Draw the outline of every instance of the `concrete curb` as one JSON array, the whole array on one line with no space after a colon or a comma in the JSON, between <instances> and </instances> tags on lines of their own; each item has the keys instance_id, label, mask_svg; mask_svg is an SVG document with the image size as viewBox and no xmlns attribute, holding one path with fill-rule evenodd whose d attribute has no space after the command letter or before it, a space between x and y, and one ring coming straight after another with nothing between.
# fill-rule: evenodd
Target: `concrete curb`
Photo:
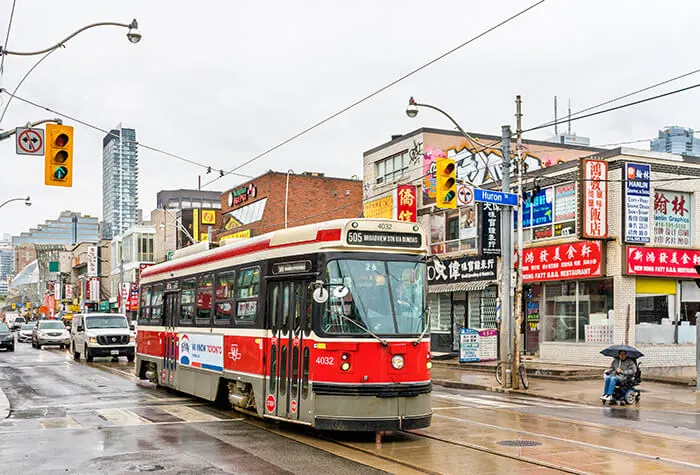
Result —
<instances>
[{"instance_id":1,"label":"concrete curb","mask_svg":"<svg viewBox=\"0 0 700 475\"><path fill-rule=\"evenodd\" d=\"M433 379L432 382L433 385L441 386L447 388L462 389L483 390L492 392L514 394L555 401L585 405L594 405L585 402L539 394L535 394L522 390L518 390L503 388L495 386L490 386L485 384L471 383L466 383L448 380Z\"/></svg>"},{"instance_id":2,"label":"concrete curb","mask_svg":"<svg viewBox=\"0 0 700 475\"><path fill-rule=\"evenodd\" d=\"M0 419L4 419L8 417L9 417L11 408L10 405L9 401L6 396L2 389L0 387Z\"/></svg>"}]
</instances>

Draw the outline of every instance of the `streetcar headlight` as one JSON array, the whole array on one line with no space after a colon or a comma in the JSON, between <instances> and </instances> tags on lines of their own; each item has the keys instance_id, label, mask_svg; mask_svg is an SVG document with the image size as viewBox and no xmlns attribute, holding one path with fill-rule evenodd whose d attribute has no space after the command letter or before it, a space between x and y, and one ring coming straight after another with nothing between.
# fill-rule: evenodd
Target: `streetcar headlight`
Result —
<instances>
[{"instance_id":1,"label":"streetcar headlight","mask_svg":"<svg viewBox=\"0 0 700 475\"><path fill-rule=\"evenodd\" d=\"M405 363L404 357L401 355L394 355L391 360L392 367L395 369L399 370L403 368Z\"/></svg>"},{"instance_id":2,"label":"streetcar headlight","mask_svg":"<svg viewBox=\"0 0 700 475\"><path fill-rule=\"evenodd\" d=\"M348 371L349 370L351 366L349 362L345 361L340 365L341 370L346 371Z\"/></svg>"},{"instance_id":3,"label":"streetcar headlight","mask_svg":"<svg viewBox=\"0 0 700 475\"><path fill-rule=\"evenodd\" d=\"M428 361L426 364L427 369L431 369L433 365L432 362L433 361Z\"/></svg>"}]
</instances>

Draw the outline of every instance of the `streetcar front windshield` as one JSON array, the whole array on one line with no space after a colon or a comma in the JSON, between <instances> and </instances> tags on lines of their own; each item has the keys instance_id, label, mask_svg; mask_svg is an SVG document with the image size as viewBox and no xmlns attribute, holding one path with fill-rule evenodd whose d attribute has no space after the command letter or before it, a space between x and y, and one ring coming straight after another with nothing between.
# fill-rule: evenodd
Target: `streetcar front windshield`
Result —
<instances>
[{"instance_id":1,"label":"streetcar front windshield","mask_svg":"<svg viewBox=\"0 0 700 475\"><path fill-rule=\"evenodd\" d=\"M391 261L340 259L328 262L326 269L326 281L329 285L329 297L325 305L322 320L322 328L325 333L334 334L362 334L370 331L378 335L420 335L426 326L426 275L424 263L415 261Z\"/></svg>"}]
</instances>

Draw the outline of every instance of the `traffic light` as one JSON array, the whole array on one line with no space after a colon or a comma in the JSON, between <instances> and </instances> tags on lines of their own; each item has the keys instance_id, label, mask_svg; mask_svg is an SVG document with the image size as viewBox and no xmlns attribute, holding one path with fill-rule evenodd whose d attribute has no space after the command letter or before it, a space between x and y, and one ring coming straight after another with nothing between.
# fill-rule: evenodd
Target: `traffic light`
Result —
<instances>
[{"instance_id":1,"label":"traffic light","mask_svg":"<svg viewBox=\"0 0 700 475\"><path fill-rule=\"evenodd\" d=\"M455 160L447 158L440 158L436 160L436 207L443 208L456 209L456 167Z\"/></svg>"},{"instance_id":2,"label":"traffic light","mask_svg":"<svg viewBox=\"0 0 700 475\"><path fill-rule=\"evenodd\" d=\"M72 187L73 140L73 127L64 125L52 124L46 124L45 185L55 186Z\"/></svg>"}]
</instances>

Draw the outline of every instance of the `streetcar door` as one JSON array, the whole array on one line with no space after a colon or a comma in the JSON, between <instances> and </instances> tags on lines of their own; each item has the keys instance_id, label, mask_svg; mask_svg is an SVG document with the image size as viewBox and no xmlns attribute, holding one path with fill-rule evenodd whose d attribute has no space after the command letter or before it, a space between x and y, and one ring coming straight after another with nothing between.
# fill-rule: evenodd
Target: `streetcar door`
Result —
<instances>
[{"instance_id":1,"label":"streetcar door","mask_svg":"<svg viewBox=\"0 0 700 475\"><path fill-rule=\"evenodd\" d=\"M161 376L162 383L167 386L174 386L175 380L175 373L177 368L178 346L178 339L176 331L176 323L179 293L166 293L164 298L163 315L165 329L164 342L164 357L163 368Z\"/></svg>"},{"instance_id":2,"label":"streetcar door","mask_svg":"<svg viewBox=\"0 0 700 475\"><path fill-rule=\"evenodd\" d=\"M272 335L269 347L267 377L266 413L277 416L296 420L309 399L308 381L309 351L304 351L304 331L309 329L306 310L311 301L307 299L310 281L283 281L281 282L271 282L268 288L268 298L271 320L270 324Z\"/></svg>"}]
</instances>

